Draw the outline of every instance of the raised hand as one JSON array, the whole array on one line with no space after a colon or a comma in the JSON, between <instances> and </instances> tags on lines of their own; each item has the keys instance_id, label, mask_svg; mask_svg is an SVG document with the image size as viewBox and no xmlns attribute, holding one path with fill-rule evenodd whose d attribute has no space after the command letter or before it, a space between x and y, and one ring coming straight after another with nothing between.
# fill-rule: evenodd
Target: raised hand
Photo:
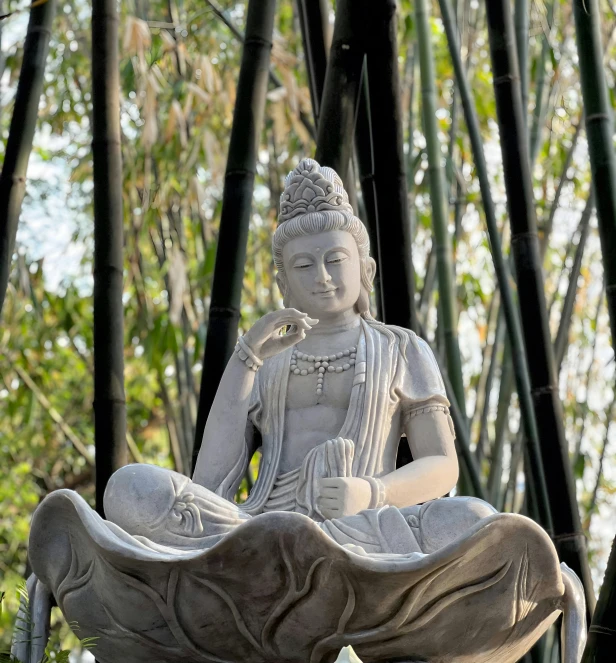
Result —
<instances>
[{"instance_id":1,"label":"raised hand","mask_svg":"<svg viewBox=\"0 0 616 663\"><path fill-rule=\"evenodd\" d=\"M244 339L258 358L262 360L275 355L298 343L305 338L307 330L311 329L313 325L318 324L318 319L309 318L307 314L292 308L287 308L268 313L258 320L244 336ZM291 326L293 331L281 336L280 331L286 326Z\"/></svg>"}]
</instances>

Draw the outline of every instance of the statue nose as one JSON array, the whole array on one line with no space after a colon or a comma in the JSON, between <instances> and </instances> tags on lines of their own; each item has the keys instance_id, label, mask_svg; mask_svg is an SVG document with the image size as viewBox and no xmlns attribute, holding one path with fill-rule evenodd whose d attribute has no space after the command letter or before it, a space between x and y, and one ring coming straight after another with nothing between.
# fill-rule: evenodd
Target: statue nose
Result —
<instances>
[{"instance_id":1,"label":"statue nose","mask_svg":"<svg viewBox=\"0 0 616 663\"><path fill-rule=\"evenodd\" d=\"M326 283L331 281L331 276L326 269L324 264L318 265L317 273L315 279L316 283Z\"/></svg>"}]
</instances>

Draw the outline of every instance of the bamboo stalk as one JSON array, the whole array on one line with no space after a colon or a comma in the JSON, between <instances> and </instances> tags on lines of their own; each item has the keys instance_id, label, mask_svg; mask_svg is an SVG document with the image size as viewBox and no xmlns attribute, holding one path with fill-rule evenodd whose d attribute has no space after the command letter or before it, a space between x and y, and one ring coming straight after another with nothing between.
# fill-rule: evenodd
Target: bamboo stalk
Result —
<instances>
[{"instance_id":1,"label":"bamboo stalk","mask_svg":"<svg viewBox=\"0 0 616 663\"><path fill-rule=\"evenodd\" d=\"M501 239L497 224L495 207L491 192L486 161L474 102L460 56L456 33L454 27L450 0L439 0L450 53L459 89L479 182L490 245L497 281L499 286L508 335L506 345L510 345L515 379L519 398L523 426L527 441L530 457L535 470L533 478L537 483L535 487L542 524L549 532L552 528L550 506L540 447L540 439L531 392L531 382L518 311L513 294L509 270L502 253Z\"/></svg>"},{"instance_id":2,"label":"bamboo stalk","mask_svg":"<svg viewBox=\"0 0 616 663\"><path fill-rule=\"evenodd\" d=\"M298 7L300 20L300 24L313 110L316 125L318 126L323 102L330 39L329 20L329 5L328 0L300 0ZM317 151L322 159L322 165L329 165L339 172L346 172L344 180L350 203L354 210L358 212L358 203L355 185L354 171L352 162L345 164L336 162L333 167L329 162L330 157L334 159L338 156L345 158L343 154L331 149L331 145L321 146L317 142ZM346 129L347 133L341 142L346 145L350 144L352 153L353 127L352 123L346 123ZM333 118L331 114L326 121L329 126ZM329 94L338 94L338 89L332 92L330 88Z\"/></svg>"},{"instance_id":3,"label":"bamboo stalk","mask_svg":"<svg viewBox=\"0 0 616 663\"><path fill-rule=\"evenodd\" d=\"M546 253L552 229L555 216L558 209L561 194L565 184L569 181L567 174L572 162L574 153L580 133L582 125L582 121L578 121L568 150L564 161L561 173L552 203L550 207L548 218L541 230L540 237L540 247L542 258Z\"/></svg>"},{"instance_id":4,"label":"bamboo stalk","mask_svg":"<svg viewBox=\"0 0 616 663\"><path fill-rule=\"evenodd\" d=\"M560 321L554 345L554 352L557 375L560 371L566 350L571 322L578 290L578 281L581 271L582 263L586 242L589 234L590 226L590 220L594 206L594 195L590 194L579 224L579 238L569 279L568 287L560 317Z\"/></svg>"},{"instance_id":5,"label":"bamboo stalk","mask_svg":"<svg viewBox=\"0 0 616 663\"><path fill-rule=\"evenodd\" d=\"M540 439L544 473L550 501L555 543L562 559L580 576L585 588L588 608L592 612L594 599L584 536L581 526L563 421L562 405L558 395L553 353L549 331L536 223L530 167L518 79L518 66L514 43L512 19L508 0L488 0L486 6L492 67L512 241L512 251L516 269L523 330L531 381L535 415Z\"/></svg>"},{"instance_id":6,"label":"bamboo stalk","mask_svg":"<svg viewBox=\"0 0 616 663\"><path fill-rule=\"evenodd\" d=\"M574 0L574 14L580 71L580 75L585 114L585 122L593 185L595 193L598 223L602 249L606 292L612 337L612 344L616 349L616 161L612 146L613 128L612 109L608 94L603 61L600 26L601 17L597 0Z\"/></svg>"},{"instance_id":7,"label":"bamboo stalk","mask_svg":"<svg viewBox=\"0 0 616 663\"><path fill-rule=\"evenodd\" d=\"M586 520L584 524L587 531L589 532L594 510L596 507L598 494L603 476L603 471L607 449L609 442L609 435L614 416L616 404L616 399L612 401L606 412L606 429L601 449L598 468L592 493L588 503Z\"/></svg>"},{"instance_id":8,"label":"bamboo stalk","mask_svg":"<svg viewBox=\"0 0 616 663\"><path fill-rule=\"evenodd\" d=\"M427 322L433 292L436 280L436 248L433 241L426 260L425 276L423 286L421 289L418 305L418 309L421 321L424 326Z\"/></svg>"},{"instance_id":9,"label":"bamboo stalk","mask_svg":"<svg viewBox=\"0 0 616 663\"><path fill-rule=\"evenodd\" d=\"M372 131L372 127L368 89L369 85L368 78L364 70L358 108L355 132L356 160L362 196L366 225L368 230L373 256L377 263L377 269L374 284L377 308L377 319L383 320L382 304L383 296L383 286L380 267L381 263L381 257L377 227L376 193L374 167Z\"/></svg>"},{"instance_id":10,"label":"bamboo stalk","mask_svg":"<svg viewBox=\"0 0 616 663\"><path fill-rule=\"evenodd\" d=\"M408 146L406 170L407 176L407 185L410 192L414 191L414 177L415 173L414 168L414 157L415 159L414 146L415 115L416 95L416 74L417 66L416 49L414 45L410 45L407 57L407 67L409 79L408 83L409 93L409 101L407 119L407 138Z\"/></svg>"},{"instance_id":11,"label":"bamboo stalk","mask_svg":"<svg viewBox=\"0 0 616 663\"><path fill-rule=\"evenodd\" d=\"M416 99L416 62L415 49L414 45L410 45L407 55L407 67L409 79L408 83L409 95L407 119L407 140L408 150L406 160L406 175L408 195L408 204L411 241L412 243L416 235L417 223L417 218L415 202L415 191L414 144L415 113Z\"/></svg>"},{"instance_id":12,"label":"bamboo stalk","mask_svg":"<svg viewBox=\"0 0 616 663\"><path fill-rule=\"evenodd\" d=\"M582 659L582 663L612 663L614 655L614 648L616 616L616 536L613 543L598 601L589 630L587 642Z\"/></svg>"},{"instance_id":13,"label":"bamboo stalk","mask_svg":"<svg viewBox=\"0 0 616 663\"><path fill-rule=\"evenodd\" d=\"M466 412L464 387L459 346L457 334L457 318L452 248L448 230L448 219L441 149L436 118L436 95L434 86L435 74L431 32L428 11L428 4L426 0L415 0L415 13L421 78L423 117L428 157L433 229L437 263L440 313L439 320L443 326L448 371L459 407L466 418Z\"/></svg>"},{"instance_id":14,"label":"bamboo stalk","mask_svg":"<svg viewBox=\"0 0 616 663\"><path fill-rule=\"evenodd\" d=\"M263 121L276 4L275 0L249 0L245 35L225 177L219 235L212 290L193 453L193 467L196 462L207 418L221 377L235 345L240 315L240 306L258 151Z\"/></svg>"},{"instance_id":15,"label":"bamboo stalk","mask_svg":"<svg viewBox=\"0 0 616 663\"><path fill-rule=\"evenodd\" d=\"M479 464L486 455L486 443L488 439L488 430L487 430L490 407L490 400L496 372L496 368L499 360L499 353L503 343L505 328L505 321L500 304L497 314L497 321L492 344L490 359L490 364L484 390L484 397L479 425L479 433L475 452L477 460Z\"/></svg>"},{"instance_id":16,"label":"bamboo stalk","mask_svg":"<svg viewBox=\"0 0 616 663\"><path fill-rule=\"evenodd\" d=\"M515 0L514 10L516 43L519 64L522 105L525 121L527 122L529 89L529 69L528 62L529 42L528 38L529 34L529 27L530 9L528 0Z\"/></svg>"},{"instance_id":17,"label":"bamboo stalk","mask_svg":"<svg viewBox=\"0 0 616 663\"><path fill-rule=\"evenodd\" d=\"M213 0L205 0L207 4L215 15L223 22L234 36L240 43L244 44L245 40L245 36L227 15L226 12L219 8ZM316 135L315 129L309 118L304 111L299 109L299 118L310 136L314 139ZM284 84L271 68L268 71L269 79L272 85L276 88L284 87Z\"/></svg>"},{"instance_id":18,"label":"bamboo stalk","mask_svg":"<svg viewBox=\"0 0 616 663\"><path fill-rule=\"evenodd\" d=\"M475 496L485 501L489 501L489 497L484 489L480 476L480 472L476 462L475 458L470 449L470 439L468 431L468 423L466 417L461 410L457 401L456 396L445 365L437 349L432 347L433 352L442 376L448 398L450 402L450 411L456 434L456 447L462 459L462 469L468 477ZM421 328L419 332L423 335Z\"/></svg>"},{"instance_id":19,"label":"bamboo stalk","mask_svg":"<svg viewBox=\"0 0 616 663\"><path fill-rule=\"evenodd\" d=\"M542 40L542 45L536 68L535 101L529 135L529 156L532 169L536 161L539 150L544 127L545 115L545 91L547 75L545 71L549 46L545 35Z\"/></svg>"},{"instance_id":20,"label":"bamboo stalk","mask_svg":"<svg viewBox=\"0 0 616 663\"><path fill-rule=\"evenodd\" d=\"M588 397L592 376L592 371L594 364L597 346L598 334L598 322L603 302L604 292L603 289L599 296L594 317L593 318L595 331L592 345L590 361L586 375L585 386L585 401L582 405L583 409L582 420L579 433L576 441L574 458L573 463L573 467L577 467L580 458L585 429L589 411Z\"/></svg>"},{"instance_id":21,"label":"bamboo stalk","mask_svg":"<svg viewBox=\"0 0 616 663\"><path fill-rule=\"evenodd\" d=\"M333 168L346 184L353 148L353 142L359 98L361 89L367 37L364 0L338 0L336 17L325 78L324 88L317 132L317 144L315 158L319 163Z\"/></svg>"},{"instance_id":22,"label":"bamboo stalk","mask_svg":"<svg viewBox=\"0 0 616 663\"><path fill-rule=\"evenodd\" d=\"M26 185L26 175L38 114L39 101L43 90L44 75L52 24L56 6L55 0L47 0L31 9L24 47L23 59L14 104L13 113L0 176L0 314L1 314L7 289L19 218Z\"/></svg>"},{"instance_id":23,"label":"bamboo stalk","mask_svg":"<svg viewBox=\"0 0 616 663\"><path fill-rule=\"evenodd\" d=\"M119 91L118 24L116 0L92 0L92 143L94 192L94 400L96 461L96 508L103 516L103 496L108 479L115 470L126 463L127 450L126 437L126 411L124 386L123 329L123 195Z\"/></svg>"},{"instance_id":24,"label":"bamboo stalk","mask_svg":"<svg viewBox=\"0 0 616 663\"><path fill-rule=\"evenodd\" d=\"M556 303L559 298L560 284L563 280L569 276L571 271L567 265L568 262L575 247L575 241L576 237L579 238L579 231L580 225L579 223L573 232L571 237L567 244L564 255L561 262L560 272L556 280L552 295L549 301L547 309L548 320L551 320L552 312Z\"/></svg>"},{"instance_id":25,"label":"bamboo stalk","mask_svg":"<svg viewBox=\"0 0 616 663\"><path fill-rule=\"evenodd\" d=\"M501 487L502 475L502 465L506 435L509 430L509 407L513 393L513 363L511 359L511 345L505 344L500 378L497 413L495 425L495 437L491 452L488 482L488 491L493 504L497 503Z\"/></svg>"},{"instance_id":26,"label":"bamboo stalk","mask_svg":"<svg viewBox=\"0 0 616 663\"><path fill-rule=\"evenodd\" d=\"M314 118L316 127L318 124L324 89L327 64L327 54L329 43L329 4L327 0L298 0L298 10L300 21L305 59L308 72L308 78Z\"/></svg>"},{"instance_id":27,"label":"bamboo stalk","mask_svg":"<svg viewBox=\"0 0 616 663\"><path fill-rule=\"evenodd\" d=\"M6 62L6 58L4 53L2 49L2 30L3 26L1 21L0 24L0 81L2 80L5 68ZM0 15L4 14L4 5L3 0L0 0ZM0 104L0 123L2 119L2 113L3 109ZM0 83L0 101L2 97L2 87ZM2 308L0 304L0 313Z\"/></svg>"},{"instance_id":28,"label":"bamboo stalk","mask_svg":"<svg viewBox=\"0 0 616 663\"><path fill-rule=\"evenodd\" d=\"M397 33L397 0L381 0L377 3L366 3L369 10L364 16L364 30L369 29L367 60L368 97L370 110L376 217L376 231L378 236L379 266L381 274L381 304L383 319L386 323L396 325L417 331L417 320L415 308L415 288L412 255L411 229L403 143L403 121L399 79Z\"/></svg>"},{"instance_id":29,"label":"bamboo stalk","mask_svg":"<svg viewBox=\"0 0 616 663\"><path fill-rule=\"evenodd\" d=\"M488 380L490 370L492 353L494 349L496 333L496 328L500 317L500 293L496 289L491 298L487 309L485 326L486 330L485 335L485 339L481 353L481 369L474 389L475 395L475 400L472 414L469 421L469 430L472 432L474 430L478 416L482 410L483 406L483 398L485 395L485 385Z\"/></svg>"}]
</instances>

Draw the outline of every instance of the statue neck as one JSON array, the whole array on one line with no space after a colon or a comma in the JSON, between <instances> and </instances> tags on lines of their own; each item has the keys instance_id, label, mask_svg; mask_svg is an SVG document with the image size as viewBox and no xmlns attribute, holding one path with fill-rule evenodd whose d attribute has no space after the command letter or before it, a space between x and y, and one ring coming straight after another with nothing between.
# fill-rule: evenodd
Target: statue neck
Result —
<instances>
[{"instance_id":1,"label":"statue neck","mask_svg":"<svg viewBox=\"0 0 616 663\"><path fill-rule=\"evenodd\" d=\"M328 335L335 335L359 328L361 319L359 314L352 309L330 317L320 316L319 323L310 330L306 332L306 337L314 337Z\"/></svg>"}]
</instances>

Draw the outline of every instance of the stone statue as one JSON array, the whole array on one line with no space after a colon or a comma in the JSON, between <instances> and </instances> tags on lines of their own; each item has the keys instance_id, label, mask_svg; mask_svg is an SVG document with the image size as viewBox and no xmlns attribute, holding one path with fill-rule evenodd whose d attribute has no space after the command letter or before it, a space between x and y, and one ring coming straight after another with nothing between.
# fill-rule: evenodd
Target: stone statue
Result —
<instances>
[{"instance_id":1,"label":"stone statue","mask_svg":"<svg viewBox=\"0 0 616 663\"><path fill-rule=\"evenodd\" d=\"M375 271L366 229L353 212L340 179L334 171L306 158L287 178L272 248L285 308L265 315L240 339L224 373L208 419L193 479L151 465L129 465L116 472L106 489L104 521L73 491L59 490L46 497L34 515L29 556L38 581L51 592L69 621L79 622L81 636L99 636L95 655L101 663L158 661L331 663L348 644L364 662L415 661L470 663L517 661L564 611L563 663L579 663L585 635L583 594L577 576L560 564L548 535L525 516L497 513L489 504L470 497L442 498L457 484L458 468L453 429L441 375L429 346L411 331L377 322L370 314L369 298ZM256 483L244 505L232 500L258 445L263 456ZM401 435L406 436L414 461L396 470L396 457Z\"/></svg>"}]
</instances>

